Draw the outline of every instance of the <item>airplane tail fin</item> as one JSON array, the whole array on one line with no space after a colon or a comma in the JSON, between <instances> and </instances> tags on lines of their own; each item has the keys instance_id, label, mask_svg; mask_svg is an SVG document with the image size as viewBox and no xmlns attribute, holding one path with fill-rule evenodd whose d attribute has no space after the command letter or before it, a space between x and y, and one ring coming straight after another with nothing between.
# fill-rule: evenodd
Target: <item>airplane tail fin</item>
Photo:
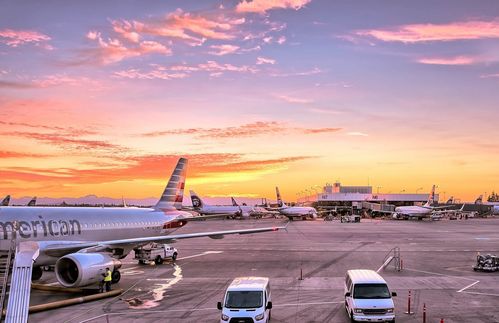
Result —
<instances>
[{"instance_id":1,"label":"airplane tail fin","mask_svg":"<svg viewBox=\"0 0 499 323\"><path fill-rule=\"evenodd\" d=\"M238 204L234 198L232 197L231 196L232 205L234 206L238 206Z\"/></svg>"},{"instance_id":2,"label":"airplane tail fin","mask_svg":"<svg viewBox=\"0 0 499 323\"><path fill-rule=\"evenodd\" d=\"M446 203L447 204L452 204L454 200L454 198L455 197L451 196Z\"/></svg>"},{"instance_id":3,"label":"airplane tail fin","mask_svg":"<svg viewBox=\"0 0 499 323\"><path fill-rule=\"evenodd\" d=\"M278 187L276 187L276 191L277 201L278 207L282 207L286 206L281 197Z\"/></svg>"},{"instance_id":4,"label":"airplane tail fin","mask_svg":"<svg viewBox=\"0 0 499 323\"><path fill-rule=\"evenodd\" d=\"M483 204L482 198L483 200L483 195L481 195L475 200L475 204Z\"/></svg>"},{"instance_id":5,"label":"airplane tail fin","mask_svg":"<svg viewBox=\"0 0 499 323\"><path fill-rule=\"evenodd\" d=\"M426 202L425 206L429 207L433 205L435 201L435 190L436 186L434 185L433 184L432 189L427 202Z\"/></svg>"},{"instance_id":6,"label":"airplane tail fin","mask_svg":"<svg viewBox=\"0 0 499 323\"><path fill-rule=\"evenodd\" d=\"M160 199L154 208L159 209L181 209L182 205L183 195L185 185L187 166L188 160L185 158L180 158L178 161L176 166Z\"/></svg>"},{"instance_id":7,"label":"airplane tail fin","mask_svg":"<svg viewBox=\"0 0 499 323\"><path fill-rule=\"evenodd\" d=\"M36 196L34 197L28 202L27 206L35 206L36 204L37 197Z\"/></svg>"},{"instance_id":8,"label":"airplane tail fin","mask_svg":"<svg viewBox=\"0 0 499 323\"><path fill-rule=\"evenodd\" d=\"M9 205L11 196L9 195L7 195L2 201L0 205L1 206L7 206Z\"/></svg>"},{"instance_id":9,"label":"airplane tail fin","mask_svg":"<svg viewBox=\"0 0 499 323\"><path fill-rule=\"evenodd\" d=\"M191 201L194 208L195 209L202 209L204 204L202 200L194 191L190 190Z\"/></svg>"}]
</instances>

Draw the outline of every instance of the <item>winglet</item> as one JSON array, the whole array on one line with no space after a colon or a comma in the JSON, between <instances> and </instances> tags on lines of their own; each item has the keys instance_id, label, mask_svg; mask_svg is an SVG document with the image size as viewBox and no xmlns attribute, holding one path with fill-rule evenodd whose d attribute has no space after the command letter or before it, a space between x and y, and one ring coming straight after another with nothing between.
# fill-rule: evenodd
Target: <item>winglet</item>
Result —
<instances>
[{"instance_id":1,"label":"winglet","mask_svg":"<svg viewBox=\"0 0 499 323\"><path fill-rule=\"evenodd\" d=\"M185 158L179 158L176 166L172 173L167 185L164 190L163 194L158 202L155 207L157 209L181 209L182 205L183 195L185 185L187 166L188 160Z\"/></svg>"}]
</instances>

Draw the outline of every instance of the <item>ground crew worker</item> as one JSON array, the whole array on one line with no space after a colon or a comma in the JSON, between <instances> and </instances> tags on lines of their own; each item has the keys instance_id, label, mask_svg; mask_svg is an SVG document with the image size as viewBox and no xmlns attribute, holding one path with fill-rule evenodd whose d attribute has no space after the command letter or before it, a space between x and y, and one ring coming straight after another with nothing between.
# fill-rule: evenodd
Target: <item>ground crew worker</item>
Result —
<instances>
[{"instance_id":1,"label":"ground crew worker","mask_svg":"<svg viewBox=\"0 0 499 323\"><path fill-rule=\"evenodd\" d=\"M106 270L104 280L105 285L106 289L106 293L107 292L111 291L112 273L109 268L106 268Z\"/></svg>"}]
</instances>

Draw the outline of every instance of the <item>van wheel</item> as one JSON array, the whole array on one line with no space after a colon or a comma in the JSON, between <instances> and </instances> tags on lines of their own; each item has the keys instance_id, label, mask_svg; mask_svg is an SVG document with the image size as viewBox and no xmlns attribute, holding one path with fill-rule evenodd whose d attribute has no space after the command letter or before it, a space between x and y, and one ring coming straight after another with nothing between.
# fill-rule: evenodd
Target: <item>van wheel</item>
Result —
<instances>
[{"instance_id":1,"label":"van wheel","mask_svg":"<svg viewBox=\"0 0 499 323\"><path fill-rule=\"evenodd\" d=\"M177 253L175 252L172 256L172 260L175 261L177 258Z\"/></svg>"},{"instance_id":2,"label":"van wheel","mask_svg":"<svg viewBox=\"0 0 499 323\"><path fill-rule=\"evenodd\" d=\"M353 312L350 312L350 322L352 323L356 323L356 320L354 319Z\"/></svg>"},{"instance_id":3,"label":"van wheel","mask_svg":"<svg viewBox=\"0 0 499 323\"><path fill-rule=\"evenodd\" d=\"M161 265L163 262L163 258L162 258L159 256L157 256L155 260L155 264L157 265Z\"/></svg>"}]
</instances>

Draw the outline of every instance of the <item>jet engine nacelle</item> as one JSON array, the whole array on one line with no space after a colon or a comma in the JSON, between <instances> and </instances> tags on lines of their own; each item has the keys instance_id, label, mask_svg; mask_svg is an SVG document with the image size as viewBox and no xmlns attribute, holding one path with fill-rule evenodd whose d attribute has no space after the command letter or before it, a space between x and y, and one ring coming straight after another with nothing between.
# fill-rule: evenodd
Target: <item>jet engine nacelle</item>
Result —
<instances>
[{"instance_id":1,"label":"jet engine nacelle","mask_svg":"<svg viewBox=\"0 0 499 323\"><path fill-rule=\"evenodd\" d=\"M102 275L107 267L112 271L121 267L121 262L104 253L73 253L60 258L56 263L55 267L55 271L58 282L65 287L76 287L85 286L97 283L103 279Z\"/></svg>"}]
</instances>

